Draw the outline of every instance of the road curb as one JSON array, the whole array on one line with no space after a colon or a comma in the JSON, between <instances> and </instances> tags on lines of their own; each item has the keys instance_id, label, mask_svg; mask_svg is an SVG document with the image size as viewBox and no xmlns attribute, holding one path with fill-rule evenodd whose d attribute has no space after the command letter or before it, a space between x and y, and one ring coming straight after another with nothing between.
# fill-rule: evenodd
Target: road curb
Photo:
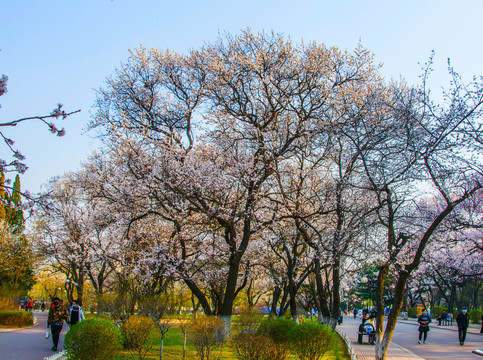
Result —
<instances>
[{"instance_id":1,"label":"road curb","mask_svg":"<svg viewBox=\"0 0 483 360\"><path fill-rule=\"evenodd\" d=\"M34 324L31 326L18 328L4 329L0 328L0 334L3 333L11 332L21 330L33 328L39 325L36 317L34 317Z\"/></svg>"},{"instance_id":2,"label":"road curb","mask_svg":"<svg viewBox=\"0 0 483 360\"><path fill-rule=\"evenodd\" d=\"M42 360L62 360L66 359L65 355L65 351L62 351L62 352L51 355L52 356L44 357L44 359Z\"/></svg>"},{"instance_id":3,"label":"road curb","mask_svg":"<svg viewBox=\"0 0 483 360\"><path fill-rule=\"evenodd\" d=\"M343 332L339 329L336 327L335 331L336 331L346 344L347 348L348 348L348 352L351 359L352 360L357 360L357 358L353 347L350 340L347 335L347 334Z\"/></svg>"}]
</instances>

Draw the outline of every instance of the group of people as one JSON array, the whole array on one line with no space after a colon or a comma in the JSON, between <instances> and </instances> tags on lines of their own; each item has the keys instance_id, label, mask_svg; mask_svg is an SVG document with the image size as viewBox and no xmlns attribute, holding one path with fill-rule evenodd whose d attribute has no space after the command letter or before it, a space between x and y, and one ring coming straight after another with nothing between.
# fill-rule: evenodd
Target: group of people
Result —
<instances>
[{"instance_id":1,"label":"group of people","mask_svg":"<svg viewBox=\"0 0 483 360\"><path fill-rule=\"evenodd\" d=\"M461 312L457 315L456 320L458 328L458 336L461 347L465 344L467 330L469 326L470 318L467 308L463 307ZM418 342L419 344L427 342L428 333L430 329L429 325L432 321L427 309L423 309L422 314L418 317L419 329L418 327L419 334L419 338ZM373 320L376 316L376 312L364 309L362 316L362 322L359 327L359 333L370 333L374 331ZM439 326L443 317L444 316L449 316L443 314L439 319ZM483 315L482 318L482 324L480 332L483 333ZM354 319L356 315L356 311L354 308Z\"/></svg>"},{"instance_id":2,"label":"group of people","mask_svg":"<svg viewBox=\"0 0 483 360\"><path fill-rule=\"evenodd\" d=\"M71 307L67 310L63 305L60 298L54 296L49 312L47 322L47 331L51 332L53 344L52 350L57 352L57 348L61 331L65 321L70 327L81 321L85 319L84 313L82 307L74 300Z\"/></svg>"},{"instance_id":3,"label":"group of people","mask_svg":"<svg viewBox=\"0 0 483 360\"><path fill-rule=\"evenodd\" d=\"M463 307L461 312L457 315L456 320L458 328L458 336L460 345L463 346L465 342L467 330L469 326L470 317L466 307ZM423 309L422 315L418 317L419 328L418 329L419 333L419 337L418 344L426 343L428 334L430 330L429 324L431 323L431 318L427 310L428 309ZM442 316L439 319L439 325L441 325ZM481 331L483 333L483 323Z\"/></svg>"}]
</instances>

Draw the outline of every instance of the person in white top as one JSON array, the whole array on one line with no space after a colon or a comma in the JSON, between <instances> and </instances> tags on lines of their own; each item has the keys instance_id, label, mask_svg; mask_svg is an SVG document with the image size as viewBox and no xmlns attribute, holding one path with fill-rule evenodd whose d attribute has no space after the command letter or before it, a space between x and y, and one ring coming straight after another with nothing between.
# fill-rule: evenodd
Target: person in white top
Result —
<instances>
[{"instance_id":1,"label":"person in white top","mask_svg":"<svg viewBox=\"0 0 483 360\"><path fill-rule=\"evenodd\" d=\"M69 310L69 325L73 325L86 319L85 318L84 313L82 307L78 304L76 300L72 301L72 305Z\"/></svg>"}]
</instances>

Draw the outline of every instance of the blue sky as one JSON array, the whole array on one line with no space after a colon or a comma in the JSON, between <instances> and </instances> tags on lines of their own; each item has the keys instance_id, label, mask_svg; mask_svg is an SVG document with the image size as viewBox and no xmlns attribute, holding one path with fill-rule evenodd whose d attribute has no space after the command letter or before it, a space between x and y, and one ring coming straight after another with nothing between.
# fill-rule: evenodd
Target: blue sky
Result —
<instances>
[{"instance_id":1,"label":"blue sky","mask_svg":"<svg viewBox=\"0 0 483 360\"><path fill-rule=\"evenodd\" d=\"M0 97L0 122L33 115L48 114L60 101L66 110L83 110L60 124L66 129L66 137L58 138L48 132L47 128L33 123L5 130L6 135L14 139L18 148L26 155L29 169L21 178L22 189L36 192L53 176L78 168L80 164L97 145L96 141L84 131L95 99L95 90L102 86L103 82L128 56L128 50L142 45L181 52L202 46L204 42L215 41L219 32L228 31L233 35L246 28L283 33L295 41L312 41L351 50L360 42L375 54L376 61L384 64L381 73L389 79L403 77L411 84L417 83L421 63L428 59L432 50L436 52L433 80L435 93L448 82L446 60L450 57L453 66L468 81L474 75L483 75L483 20L483 1L408 0L404 1L324 0L275 1L251 0L240 1L202 0L155 1L141 0L1 0L2 30L0 34L0 73L9 76L8 93ZM6 148L1 146L1 157L7 157Z\"/></svg>"}]
</instances>

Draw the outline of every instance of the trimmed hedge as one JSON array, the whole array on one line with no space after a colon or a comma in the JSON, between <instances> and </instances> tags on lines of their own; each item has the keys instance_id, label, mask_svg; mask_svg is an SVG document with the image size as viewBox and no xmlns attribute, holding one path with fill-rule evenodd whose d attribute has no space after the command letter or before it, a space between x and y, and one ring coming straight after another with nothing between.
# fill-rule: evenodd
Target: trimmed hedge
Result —
<instances>
[{"instance_id":1,"label":"trimmed hedge","mask_svg":"<svg viewBox=\"0 0 483 360\"><path fill-rule=\"evenodd\" d=\"M335 358L340 359L343 355L343 349L341 348L338 336L331 328L326 325L321 325L314 323L305 323L296 326L290 331L289 336L291 348L301 360L318 360L323 358L327 352L332 351Z\"/></svg>"},{"instance_id":2,"label":"trimmed hedge","mask_svg":"<svg viewBox=\"0 0 483 360\"><path fill-rule=\"evenodd\" d=\"M288 343L289 339L289 333L297 324L291 320L280 318L269 318L269 319L262 321L258 329L258 333L266 336L273 340L273 342L279 344L284 343Z\"/></svg>"},{"instance_id":3,"label":"trimmed hedge","mask_svg":"<svg viewBox=\"0 0 483 360\"><path fill-rule=\"evenodd\" d=\"M408 310L408 317L411 318L416 318L420 315L419 312L418 308L416 307L410 307Z\"/></svg>"},{"instance_id":4,"label":"trimmed hedge","mask_svg":"<svg viewBox=\"0 0 483 360\"><path fill-rule=\"evenodd\" d=\"M13 310L6 310L4 311L0 311L0 326L19 327L29 326L33 325L33 313L29 311Z\"/></svg>"},{"instance_id":5,"label":"trimmed hedge","mask_svg":"<svg viewBox=\"0 0 483 360\"><path fill-rule=\"evenodd\" d=\"M434 319L436 319L442 316L443 311L447 311L447 308L445 308L442 306L435 306L431 308L431 317Z\"/></svg>"},{"instance_id":6,"label":"trimmed hedge","mask_svg":"<svg viewBox=\"0 0 483 360\"><path fill-rule=\"evenodd\" d=\"M474 309L474 310L469 311L470 321L474 324L481 324L482 314L483 316L483 311L478 309Z\"/></svg>"},{"instance_id":7,"label":"trimmed hedge","mask_svg":"<svg viewBox=\"0 0 483 360\"><path fill-rule=\"evenodd\" d=\"M72 326L65 336L64 347L66 351L68 359L83 360L105 360L114 359L119 350L121 350L123 341L120 329L110 321L102 318L94 318L82 321Z\"/></svg>"}]
</instances>

